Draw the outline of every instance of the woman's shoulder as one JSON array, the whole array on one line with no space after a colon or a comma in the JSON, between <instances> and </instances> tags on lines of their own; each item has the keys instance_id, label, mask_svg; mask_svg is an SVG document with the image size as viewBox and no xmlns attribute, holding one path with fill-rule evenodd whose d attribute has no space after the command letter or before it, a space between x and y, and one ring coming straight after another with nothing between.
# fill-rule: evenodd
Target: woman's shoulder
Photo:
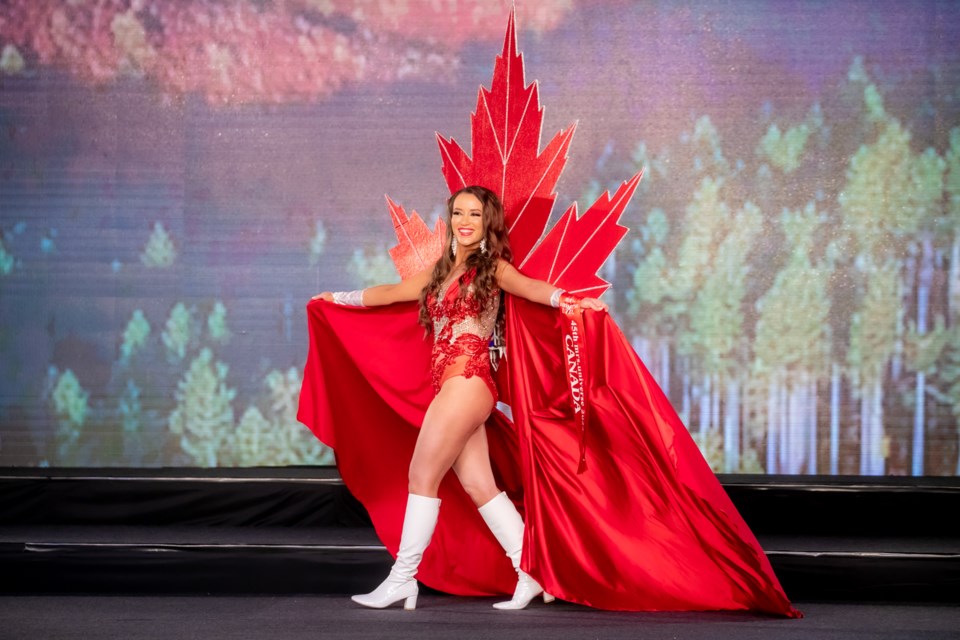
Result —
<instances>
[{"instance_id":1,"label":"woman's shoulder","mask_svg":"<svg viewBox=\"0 0 960 640\"><path fill-rule=\"evenodd\" d=\"M512 271L516 271L516 269L511 262L501 257L497 259L497 263L495 269L495 274L498 279L502 277L505 274Z\"/></svg>"}]
</instances>

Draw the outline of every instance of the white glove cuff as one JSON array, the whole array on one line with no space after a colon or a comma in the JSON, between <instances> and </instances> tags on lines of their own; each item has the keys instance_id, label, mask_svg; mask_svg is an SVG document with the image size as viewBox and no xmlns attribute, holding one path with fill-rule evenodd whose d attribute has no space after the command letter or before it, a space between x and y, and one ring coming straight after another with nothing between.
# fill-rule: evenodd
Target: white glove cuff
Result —
<instances>
[{"instance_id":1,"label":"white glove cuff","mask_svg":"<svg viewBox=\"0 0 960 640\"><path fill-rule=\"evenodd\" d=\"M355 290L347 292L333 292L333 303L341 305L346 305L359 307L363 307L363 290Z\"/></svg>"},{"instance_id":2,"label":"white glove cuff","mask_svg":"<svg viewBox=\"0 0 960 640\"><path fill-rule=\"evenodd\" d=\"M559 304L561 295L563 294L563 290L559 288L556 288L551 295L550 300L550 306L554 308L559 308Z\"/></svg>"}]
</instances>

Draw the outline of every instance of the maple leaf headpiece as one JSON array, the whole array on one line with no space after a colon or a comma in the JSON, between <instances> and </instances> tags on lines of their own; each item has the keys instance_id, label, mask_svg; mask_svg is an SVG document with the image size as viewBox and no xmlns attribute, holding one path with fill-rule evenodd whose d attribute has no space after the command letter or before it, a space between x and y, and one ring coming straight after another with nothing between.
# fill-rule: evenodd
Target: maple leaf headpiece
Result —
<instances>
[{"instance_id":1,"label":"maple leaf headpiece","mask_svg":"<svg viewBox=\"0 0 960 640\"><path fill-rule=\"evenodd\" d=\"M476 110L471 117L473 159L452 138L448 140L437 134L442 160L442 171L451 193L470 185L480 185L495 191L502 200L515 266L528 276L544 280L580 296L599 296L611 285L595 274L628 230L618 222L642 177L642 170L621 185L613 196L606 192L579 218L576 203L572 204L539 244L556 199L555 187L566 162L568 150L576 124L558 132L543 151L539 152L543 115L536 82L525 86L522 54L518 52L514 10L510 12L501 56L497 56L490 90L480 87ZM402 278L406 278L434 264L442 252L446 231L446 224L439 219L432 234L415 211L408 218L402 207L387 197L399 244L389 251Z\"/></svg>"}]
</instances>

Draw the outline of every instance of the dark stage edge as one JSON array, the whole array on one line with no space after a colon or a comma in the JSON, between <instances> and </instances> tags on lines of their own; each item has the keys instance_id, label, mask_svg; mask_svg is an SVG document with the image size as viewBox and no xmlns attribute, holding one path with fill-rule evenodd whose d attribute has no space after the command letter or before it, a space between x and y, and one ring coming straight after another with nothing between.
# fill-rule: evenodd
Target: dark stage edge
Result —
<instances>
[{"instance_id":1,"label":"dark stage edge","mask_svg":"<svg viewBox=\"0 0 960 640\"><path fill-rule=\"evenodd\" d=\"M390 639L431 640L439 639L502 640L542 638L551 640L618 639L673 640L955 640L960 626L960 607L944 605L798 602L806 617L798 620L730 612L611 612L595 610L558 601L548 605L535 603L523 611L497 611L491 607L492 598L469 598L421 593L416 611L364 609L341 596L308 595L304 596L0 596L0 626L4 640L62 640L78 638L104 640L176 640L190 638L242 640Z\"/></svg>"},{"instance_id":2,"label":"dark stage edge","mask_svg":"<svg viewBox=\"0 0 960 640\"><path fill-rule=\"evenodd\" d=\"M229 594L347 594L365 591L378 583L389 569L390 557L375 536L364 510L348 492L333 468L237 470L48 470L0 469L0 593ZM960 507L960 483L953 479L802 478L720 476L724 486L762 544L790 598L841 602L872 601L960 603L960 528L951 516Z\"/></svg>"}]
</instances>

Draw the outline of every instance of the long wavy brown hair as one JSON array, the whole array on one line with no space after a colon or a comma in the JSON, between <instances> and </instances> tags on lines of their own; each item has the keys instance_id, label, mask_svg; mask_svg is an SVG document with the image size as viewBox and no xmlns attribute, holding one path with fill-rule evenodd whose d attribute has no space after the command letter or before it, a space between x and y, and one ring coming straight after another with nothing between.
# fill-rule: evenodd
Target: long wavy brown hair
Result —
<instances>
[{"instance_id":1,"label":"long wavy brown hair","mask_svg":"<svg viewBox=\"0 0 960 640\"><path fill-rule=\"evenodd\" d=\"M500 258L509 262L513 258L510 250L502 203L496 193L484 187L475 185L463 188L452 194L447 202L447 233L443 251L433 270L431 280L421 292L419 300L420 304L419 323L429 331L433 329L427 302L429 295L439 296L441 287L455 266L455 261L450 251L451 244L454 240L452 221L454 203L458 195L465 193L473 194L482 204L483 236L486 240L486 252L476 251L467 257L465 275L472 270L476 270L472 293L483 308L487 305L491 296L497 295L496 270ZM460 292L460 297L468 294L465 286ZM502 317L503 309L502 304L498 315Z\"/></svg>"}]
</instances>

